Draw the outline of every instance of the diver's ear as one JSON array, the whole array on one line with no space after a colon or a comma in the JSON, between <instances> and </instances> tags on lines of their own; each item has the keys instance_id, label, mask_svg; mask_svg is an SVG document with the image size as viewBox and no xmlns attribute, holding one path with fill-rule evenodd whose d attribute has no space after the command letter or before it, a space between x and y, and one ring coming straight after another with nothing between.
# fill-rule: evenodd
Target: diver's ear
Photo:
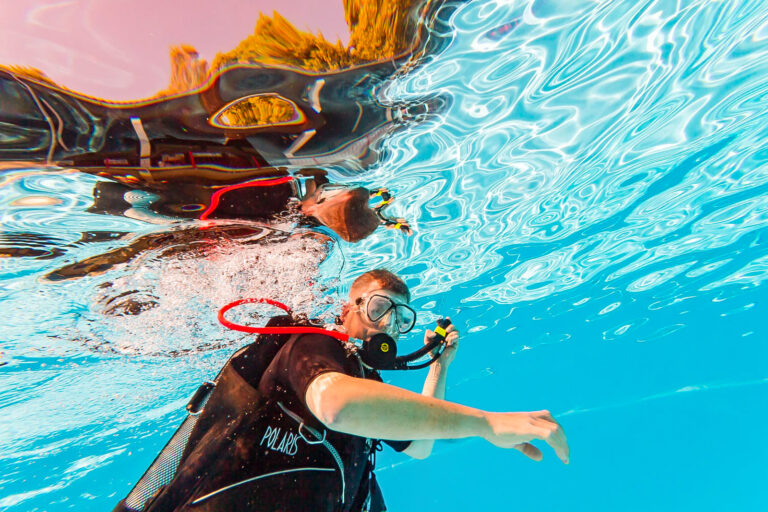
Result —
<instances>
[{"instance_id":1,"label":"diver's ear","mask_svg":"<svg viewBox=\"0 0 768 512\"><path fill-rule=\"evenodd\" d=\"M300 204L300 208L302 213L307 216L314 217L317 212L317 205L314 199L315 198L311 196L306 199L302 200Z\"/></svg>"},{"instance_id":2,"label":"diver's ear","mask_svg":"<svg viewBox=\"0 0 768 512\"><path fill-rule=\"evenodd\" d=\"M339 316L339 318L343 323L346 319L346 317L350 310L351 306L350 302L345 302L342 307L341 312Z\"/></svg>"}]
</instances>

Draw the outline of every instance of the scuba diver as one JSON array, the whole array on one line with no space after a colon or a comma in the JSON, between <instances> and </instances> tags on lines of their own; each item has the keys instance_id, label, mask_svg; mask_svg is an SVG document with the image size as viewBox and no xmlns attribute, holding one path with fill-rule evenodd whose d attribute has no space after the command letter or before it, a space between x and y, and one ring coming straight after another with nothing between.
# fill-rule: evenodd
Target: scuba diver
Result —
<instances>
[{"instance_id":1,"label":"scuba diver","mask_svg":"<svg viewBox=\"0 0 768 512\"><path fill-rule=\"evenodd\" d=\"M228 327L262 334L255 342L235 352L214 381L200 387L188 405L189 416L126 498L117 505L114 512L203 511L308 511L380 512L387 509L373 473L375 454L383 443L414 458L424 459L431 453L434 440L480 437L499 447L516 449L537 461L543 454L529 442L535 439L546 441L564 463L568 463L569 449L563 430L548 411L492 413L444 400L447 371L458 349L459 333L447 318L439 322L434 332L426 331L424 347L410 354L398 356L398 338L415 327L416 313L409 305L410 293L403 280L387 270L379 269L366 272L355 280L334 330L314 327L305 319L292 318L286 306L266 299L243 299L221 309L219 319ZM236 325L224 317L227 310L246 302L265 302L286 309L290 315L271 318L265 329ZM383 383L378 370L416 369L431 366L421 395ZM412 364L424 356L431 358L428 362Z\"/></svg>"},{"instance_id":2,"label":"scuba diver","mask_svg":"<svg viewBox=\"0 0 768 512\"><path fill-rule=\"evenodd\" d=\"M156 193L109 181L98 182L94 188L94 203L87 211L91 213L121 215L143 221L162 224L174 223L187 218L207 221L222 220L270 221L284 213L296 213L300 226L309 227L326 226L346 242L357 242L365 238L381 225L408 235L413 234L409 225L403 218L391 219L382 212L395 198L384 188L373 190L328 182L324 171L306 168L292 176L287 173L273 174L261 179L214 189L190 183L179 183ZM131 241L128 245L69 264L48 273L43 278L48 281L61 281L104 273L116 265L127 263L148 250L169 247L163 252L166 256L192 250L202 241L214 242L220 236L241 238L246 234L269 232L280 238L288 235L285 231L269 225L211 222L201 225L181 225L168 231L143 235ZM313 235L330 243L330 238L322 233L303 232L303 236ZM148 307L132 305L121 310L140 312ZM274 237L256 236L261 244L269 243ZM198 200L202 203L188 203Z\"/></svg>"}]
</instances>

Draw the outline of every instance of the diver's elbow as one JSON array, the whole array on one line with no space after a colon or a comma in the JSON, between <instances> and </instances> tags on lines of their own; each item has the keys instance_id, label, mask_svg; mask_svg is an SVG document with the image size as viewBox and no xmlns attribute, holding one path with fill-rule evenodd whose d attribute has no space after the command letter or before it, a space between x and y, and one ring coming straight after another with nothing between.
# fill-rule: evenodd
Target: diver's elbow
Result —
<instances>
[{"instance_id":1,"label":"diver's elbow","mask_svg":"<svg viewBox=\"0 0 768 512\"><path fill-rule=\"evenodd\" d=\"M426 452L417 452L409 454L410 457L417 460L424 460L428 458L431 454L431 452L432 451L428 452L424 451Z\"/></svg>"},{"instance_id":2,"label":"diver's elbow","mask_svg":"<svg viewBox=\"0 0 768 512\"><path fill-rule=\"evenodd\" d=\"M321 406L318 410L312 410L313 413L321 423L331 430L338 430L339 424L339 417L341 412L338 408L332 407L325 407Z\"/></svg>"},{"instance_id":3,"label":"diver's elbow","mask_svg":"<svg viewBox=\"0 0 768 512\"><path fill-rule=\"evenodd\" d=\"M432 452L433 442L429 441L412 441L411 443L404 451L405 454L414 459L420 460L424 460L430 456Z\"/></svg>"},{"instance_id":4,"label":"diver's elbow","mask_svg":"<svg viewBox=\"0 0 768 512\"><path fill-rule=\"evenodd\" d=\"M333 430L338 430L340 425L343 423L342 419L344 410L347 405L342 393L334 393L332 389L339 377L344 375L333 372L329 372L316 377L310 384L307 389L305 398L307 407L317 419L327 427Z\"/></svg>"}]
</instances>

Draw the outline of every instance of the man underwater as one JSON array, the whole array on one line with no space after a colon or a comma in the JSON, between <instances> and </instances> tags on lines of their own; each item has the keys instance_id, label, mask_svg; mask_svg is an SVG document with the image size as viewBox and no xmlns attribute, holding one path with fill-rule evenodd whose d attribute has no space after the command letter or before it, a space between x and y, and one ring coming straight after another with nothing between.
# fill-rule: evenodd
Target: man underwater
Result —
<instances>
[{"instance_id":1,"label":"man underwater","mask_svg":"<svg viewBox=\"0 0 768 512\"><path fill-rule=\"evenodd\" d=\"M443 400L448 369L456 354L460 334L451 324L437 329L445 339L442 353L431 366L421 395L382 382L375 366L381 366L371 346L396 354L396 340L415 325L416 315L409 305L410 293L404 282L389 271L377 269L357 277L350 290L349 302L342 307L341 327L350 337L365 341L360 350L323 333L295 334L289 337L261 336L258 341L239 350L225 365L187 441L178 469L170 482L156 490L141 489L147 474L114 511L311 511L378 512L386 510L373 473L374 455L381 440L393 448L419 459L429 456L434 440L482 437L498 447L516 449L537 461L543 454L528 441L539 439L548 443L563 462L568 464L569 450L564 431L548 411L492 413ZM274 317L268 325L278 326L291 324L287 317ZM144 503L136 499L137 494L150 495ZM425 344L435 334L427 330Z\"/></svg>"}]
</instances>

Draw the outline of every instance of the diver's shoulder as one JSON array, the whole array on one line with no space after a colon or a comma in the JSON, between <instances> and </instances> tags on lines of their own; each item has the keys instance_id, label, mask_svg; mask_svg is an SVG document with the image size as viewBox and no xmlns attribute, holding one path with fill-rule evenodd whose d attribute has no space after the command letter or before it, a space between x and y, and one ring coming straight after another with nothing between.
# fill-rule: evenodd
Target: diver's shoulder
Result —
<instances>
[{"instance_id":1,"label":"diver's shoulder","mask_svg":"<svg viewBox=\"0 0 768 512\"><path fill-rule=\"evenodd\" d=\"M292 326L296 325L295 321L288 315L278 315L270 318L266 323L266 327L283 327Z\"/></svg>"}]
</instances>

